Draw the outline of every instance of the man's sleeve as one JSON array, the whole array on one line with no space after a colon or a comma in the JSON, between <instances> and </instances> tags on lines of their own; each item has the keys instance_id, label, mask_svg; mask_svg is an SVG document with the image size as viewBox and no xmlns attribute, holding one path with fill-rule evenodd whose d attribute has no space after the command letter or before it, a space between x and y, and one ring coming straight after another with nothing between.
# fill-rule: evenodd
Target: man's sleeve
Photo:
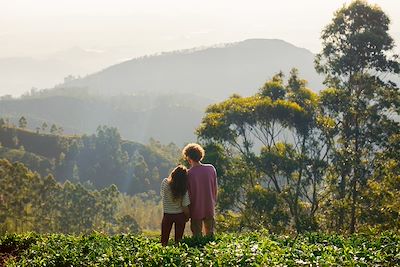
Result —
<instances>
[{"instance_id":1,"label":"man's sleeve","mask_svg":"<svg viewBox=\"0 0 400 267\"><path fill-rule=\"evenodd\" d=\"M187 189L189 197L190 198L192 193L191 189L191 185L190 178L188 175L187 185Z\"/></svg>"}]
</instances>

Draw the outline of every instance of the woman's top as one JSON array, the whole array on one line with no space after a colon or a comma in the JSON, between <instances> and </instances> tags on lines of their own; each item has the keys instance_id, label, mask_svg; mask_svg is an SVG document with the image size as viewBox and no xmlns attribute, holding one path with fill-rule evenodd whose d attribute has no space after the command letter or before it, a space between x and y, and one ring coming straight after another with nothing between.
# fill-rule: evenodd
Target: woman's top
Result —
<instances>
[{"instance_id":1,"label":"woman's top","mask_svg":"<svg viewBox=\"0 0 400 267\"><path fill-rule=\"evenodd\" d=\"M169 182L168 183L168 178L166 178L162 181L161 186L161 188L160 193L162 198L163 206L163 212L169 214L175 214L182 213L183 211L182 207L188 206L190 203L188 192L186 191L185 195L181 198L174 200L173 197Z\"/></svg>"},{"instance_id":2,"label":"woman's top","mask_svg":"<svg viewBox=\"0 0 400 267\"><path fill-rule=\"evenodd\" d=\"M216 171L213 165L209 164L200 164L202 165L194 166L188 170L188 190L191 203L190 208L190 214L192 219L201 219L210 218L214 217L215 211L214 212L217 199L217 176Z\"/></svg>"}]
</instances>

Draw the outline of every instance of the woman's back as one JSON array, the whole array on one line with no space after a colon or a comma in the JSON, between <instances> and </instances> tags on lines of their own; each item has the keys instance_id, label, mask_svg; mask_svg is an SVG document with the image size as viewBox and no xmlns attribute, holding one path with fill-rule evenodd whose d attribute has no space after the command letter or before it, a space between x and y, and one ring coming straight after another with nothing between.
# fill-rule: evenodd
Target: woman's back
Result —
<instances>
[{"instance_id":1,"label":"woman's back","mask_svg":"<svg viewBox=\"0 0 400 267\"><path fill-rule=\"evenodd\" d=\"M185 194L182 198L176 199L173 198L172 190L171 189L168 178L166 178L162 181L161 186L160 193L162 198L163 206L163 212L166 213L171 214L175 214L182 213L183 211L182 207L188 206L190 203L189 197L187 191Z\"/></svg>"}]
</instances>

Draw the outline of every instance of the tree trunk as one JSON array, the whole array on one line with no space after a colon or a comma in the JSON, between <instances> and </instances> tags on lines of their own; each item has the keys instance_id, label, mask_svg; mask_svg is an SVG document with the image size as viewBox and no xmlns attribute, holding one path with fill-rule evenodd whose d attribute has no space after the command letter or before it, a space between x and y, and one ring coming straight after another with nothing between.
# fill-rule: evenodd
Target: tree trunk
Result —
<instances>
[{"instance_id":1,"label":"tree trunk","mask_svg":"<svg viewBox=\"0 0 400 267\"><path fill-rule=\"evenodd\" d=\"M355 156L354 160L352 185L351 191L352 189L351 196L352 196L351 211L350 233L354 233L355 232L356 222L356 214L357 198L358 194L357 189L357 184L360 179L361 157L360 153L359 152L359 137L360 139L358 117L356 114L354 119L355 125L355 135L354 140L355 138L354 156Z\"/></svg>"},{"instance_id":2,"label":"tree trunk","mask_svg":"<svg viewBox=\"0 0 400 267\"><path fill-rule=\"evenodd\" d=\"M341 180L339 184L339 200L342 200L342 202L345 198L346 180L346 175L342 171ZM343 207L340 207L339 210L338 215L337 232L339 232L343 229L344 223L345 211Z\"/></svg>"}]
</instances>

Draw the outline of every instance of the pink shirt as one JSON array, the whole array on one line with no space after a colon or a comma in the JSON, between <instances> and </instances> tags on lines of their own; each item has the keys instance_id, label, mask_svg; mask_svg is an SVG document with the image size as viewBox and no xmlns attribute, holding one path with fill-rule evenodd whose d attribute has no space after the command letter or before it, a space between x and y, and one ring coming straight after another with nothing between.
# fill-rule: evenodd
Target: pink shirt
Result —
<instances>
[{"instance_id":1,"label":"pink shirt","mask_svg":"<svg viewBox=\"0 0 400 267\"><path fill-rule=\"evenodd\" d=\"M188 191L191 204L190 205L190 214L191 218L196 219L212 218L215 212L214 211L216 203L217 191L217 176L216 171L213 165L209 164L201 164L203 165L193 167L189 169L188 174Z\"/></svg>"}]
</instances>

